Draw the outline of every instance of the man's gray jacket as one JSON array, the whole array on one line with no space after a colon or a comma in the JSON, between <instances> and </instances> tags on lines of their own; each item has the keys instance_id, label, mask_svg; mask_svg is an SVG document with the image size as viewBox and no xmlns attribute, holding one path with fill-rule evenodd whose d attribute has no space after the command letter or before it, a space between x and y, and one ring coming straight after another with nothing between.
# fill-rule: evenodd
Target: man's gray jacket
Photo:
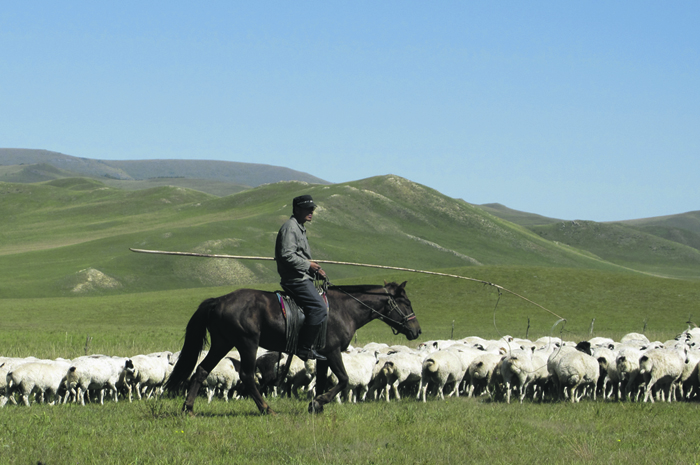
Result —
<instances>
[{"instance_id":1,"label":"man's gray jacket","mask_svg":"<svg viewBox=\"0 0 700 465\"><path fill-rule=\"evenodd\" d=\"M306 234L306 228L298 222L296 218L293 216L283 224L279 231L276 239L275 256L278 272L280 276L282 284L287 283L300 282L304 280L312 279L309 270L311 258L310 249Z\"/></svg>"}]
</instances>

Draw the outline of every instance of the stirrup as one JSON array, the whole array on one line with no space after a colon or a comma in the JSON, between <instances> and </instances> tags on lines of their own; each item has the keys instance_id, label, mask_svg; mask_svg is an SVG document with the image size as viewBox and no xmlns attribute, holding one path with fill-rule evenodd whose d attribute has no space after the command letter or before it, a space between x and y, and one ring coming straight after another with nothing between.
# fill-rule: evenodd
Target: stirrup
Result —
<instances>
[{"instance_id":1,"label":"stirrup","mask_svg":"<svg viewBox=\"0 0 700 465\"><path fill-rule=\"evenodd\" d=\"M313 360L324 361L328 359L326 357L316 352L313 348L309 349L302 348L298 349L295 355L305 362L309 360Z\"/></svg>"}]
</instances>

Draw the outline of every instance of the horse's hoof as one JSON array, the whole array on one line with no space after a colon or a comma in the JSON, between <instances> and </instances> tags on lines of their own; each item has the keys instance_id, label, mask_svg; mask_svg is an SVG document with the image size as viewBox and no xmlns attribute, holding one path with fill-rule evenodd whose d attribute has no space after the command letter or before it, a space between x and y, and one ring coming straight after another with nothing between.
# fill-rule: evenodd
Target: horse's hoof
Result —
<instances>
[{"instance_id":1,"label":"horse's hoof","mask_svg":"<svg viewBox=\"0 0 700 465\"><path fill-rule=\"evenodd\" d=\"M182 414L187 415L190 417L194 417L195 415L194 411L192 406L189 406L185 403L182 408Z\"/></svg>"},{"instance_id":2,"label":"horse's hoof","mask_svg":"<svg viewBox=\"0 0 700 465\"><path fill-rule=\"evenodd\" d=\"M311 414L318 413L322 413L323 411L323 405L318 402L314 400L309 404L308 411Z\"/></svg>"},{"instance_id":3,"label":"horse's hoof","mask_svg":"<svg viewBox=\"0 0 700 465\"><path fill-rule=\"evenodd\" d=\"M272 410L269 406L261 410L261 414L264 415L278 416L274 410Z\"/></svg>"}]
</instances>

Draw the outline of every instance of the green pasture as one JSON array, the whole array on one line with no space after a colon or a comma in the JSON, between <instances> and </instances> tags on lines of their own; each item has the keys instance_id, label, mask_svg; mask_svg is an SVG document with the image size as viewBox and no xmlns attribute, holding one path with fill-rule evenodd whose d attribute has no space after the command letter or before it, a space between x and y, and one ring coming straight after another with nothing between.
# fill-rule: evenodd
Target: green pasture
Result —
<instances>
[{"instance_id":1,"label":"green pasture","mask_svg":"<svg viewBox=\"0 0 700 465\"><path fill-rule=\"evenodd\" d=\"M226 403L216 398L210 405L202 398L194 405L199 413L194 419L177 414L183 400L168 398L149 401L57 406L33 405L29 408L10 406L0 409L0 461L4 464L52 463L69 464L417 464L451 463L502 464L692 464L700 460L700 447L695 434L700 405L693 403L655 404L582 401L578 404L562 403L493 403L484 398L472 399L461 397L424 403L408 398L388 403L382 401L327 406L324 414L311 415L306 412L307 401L284 399L271 400L278 416L260 416L251 401L241 400Z\"/></svg>"},{"instance_id":2,"label":"green pasture","mask_svg":"<svg viewBox=\"0 0 700 465\"><path fill-rule=\"evenodd\" d=\"M597 402L503 404L490 402L487 398L430 400L426 405L408 396L399 402L367 402L354 405L330 404L322 415L308 415L306 400L270 399L277 416L259 416L252 401L197 400L197 418L179 416L180 398L80 406L8 405L0 409L0 464L38 463L173 464L222 463L383 463L615 463L695 463L700 457L694 429L697 403L654 404ZM428 340L475 335L494 339L506 334L534 338L551 335L579 341L592 335L619 338L627 332L645 332L650 339L667 340L684 330L698 308L700 285L697 281L671 280L629 273L530 267L470 267L439 270L502 285L568 320L553 327L558 317L509 293L478 282L414 273L387 273L342 280L338 284L408 280L407 290L423 329L423 336L412 344ZM185 325L201 300L234 290L228 286L91 297L0 299L0 350L3 355L71 358L94 353L128 356L162 350L179 351ZM404 336L394 336L385 324L376 321L358 331L356 345L371 341L406 344ZM257 287L274 291L275 283Z\"/></svg>"},{"instance_id":3,"label":"green pasture","mask_svg":"<svg viewBox=\"0 0 700 465\"><path fill-rule=\"evenodd\" d=\"M407 291L423 330L420 341L474 336L495 339L508 335L533 339L551 335L577 341L595 336L604 336L618 339L630 332L645 333L650 339L664 341L672 338L700 319L700 282L660 278L640 274L538 267L471 267L437 270L442 273L472 278L478 281L416 273L390 271L349 279L334 280L334 269L341 265L329 265L326 270L335 284L381 284L385 281L407 282ZM74 358L86 352L125 356L164 350L179 351L185 325L202 300L234 291L235 287L217 287L84 297L0 299L0 355ZM356 345L363 345L370 341L403 344L409 343L401 336L394 336L388 327L380 322L373 322L357 332ZM260 284L255 288L274 291L280 286L273 284ZM504 292L481 281L504 287ZM190 258L166 257L172 260L191 260Z\"/></svg>"}]
</instances>

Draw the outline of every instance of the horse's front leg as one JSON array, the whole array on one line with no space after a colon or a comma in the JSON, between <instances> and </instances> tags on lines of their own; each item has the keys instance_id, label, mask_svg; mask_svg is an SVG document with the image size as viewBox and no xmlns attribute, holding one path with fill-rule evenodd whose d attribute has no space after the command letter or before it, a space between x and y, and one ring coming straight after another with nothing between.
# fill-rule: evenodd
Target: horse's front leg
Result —
<instances>
[{"instance_id":1,"label":"horse's front leg","mask_svg":"<svg viewBox=\"0 0 700 465\"><path fill-rule=\"evenodd\" d=\"M323 411L323 406L333 400L337 394L345 389L348 384L348 377L342 359L340 348L326 355L327 357L327 362L317 362L316 387L317 396L312 401L309 406L309 413L319 413ZM327 392L323 392L327 383L327 368L330 367L331 371L335 374L338 379L338 384Z\"/></svg>"}]
</instances>

